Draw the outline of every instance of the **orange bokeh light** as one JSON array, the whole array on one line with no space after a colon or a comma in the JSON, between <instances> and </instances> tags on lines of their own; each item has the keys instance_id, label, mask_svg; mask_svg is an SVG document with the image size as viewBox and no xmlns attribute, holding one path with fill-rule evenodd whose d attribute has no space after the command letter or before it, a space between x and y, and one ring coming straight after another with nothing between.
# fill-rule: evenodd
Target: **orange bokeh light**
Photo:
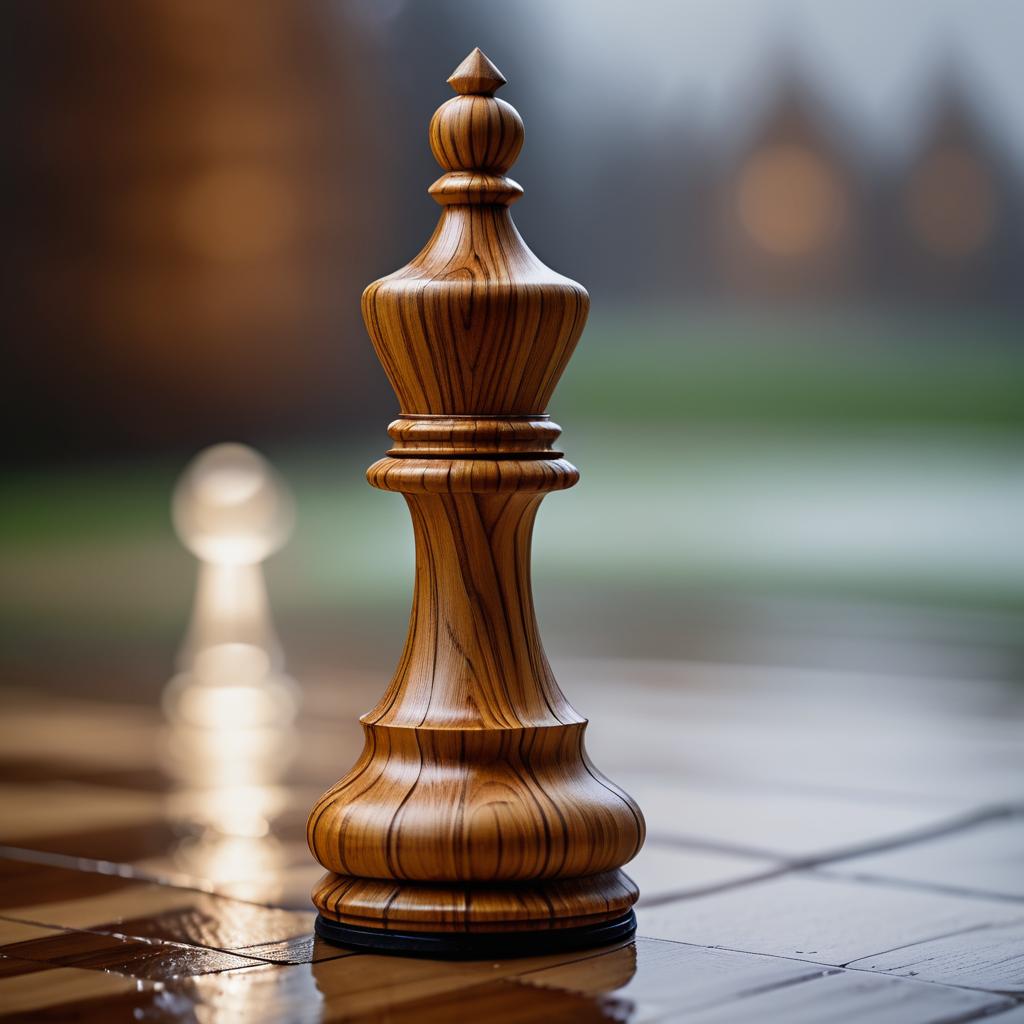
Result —
<instances>
[{"instance_id":1,"label":"orange bokeh light","mask_svg":"<svg viewBox=\"0 0 1024 1024\"><path fill-rule=\"evenodd\" d=\"M772 255L788 257L806 256L822 249L838 236L847 218L847 203L841 183L825 159L820 155L802 145L782 143L767 147L752 156L740 173L736 190L736 209L740 223L755 243Z\"/></svg>"}]
</instances>

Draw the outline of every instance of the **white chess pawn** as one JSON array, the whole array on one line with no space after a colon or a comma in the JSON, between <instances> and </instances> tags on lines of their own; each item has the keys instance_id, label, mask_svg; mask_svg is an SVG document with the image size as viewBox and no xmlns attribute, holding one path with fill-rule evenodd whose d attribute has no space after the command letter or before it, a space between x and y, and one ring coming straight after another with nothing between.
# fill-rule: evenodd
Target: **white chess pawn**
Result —
<instances>
[{"instance_id":1,"label":"white chess pawn","mask_svg":"<svg viewBox=\"0 0 1024 1024\"><path fill-rule=\"evenodd\" d=\"M172 756L178 776L200 786L258 783L277 773L275 764L256 765L262 751L271 762L282 756L274 741L285 737L297 710L297 687L283 671L283 655L273 626L261 562L285 544L294 526L295 504L287 485L255 450L239 444L219 444L200 453L184 471L173 497L173 523L183 544L200 560L190 628L178 659L178 674L167 684L163 704L172 729Z\"/></svg>"},{"instance_id":2,"label":"white chess pawn","mask_svg":"<svg viewBox=\"0 0 1024 1024\"><path fill-rule=\"evenodd\" d=\"M286 484L255 450L239 444L220 444L202 451L186 468L175 489L172 507L173 522L181 542L201 561L189 635L179 657L179 669L192 670L205 651L225 643L250 645L270 658L270 667L279 668L283 660L270 616L261 563L285 544L294 526L294 502Z\"/></svg>"}]
</instances>

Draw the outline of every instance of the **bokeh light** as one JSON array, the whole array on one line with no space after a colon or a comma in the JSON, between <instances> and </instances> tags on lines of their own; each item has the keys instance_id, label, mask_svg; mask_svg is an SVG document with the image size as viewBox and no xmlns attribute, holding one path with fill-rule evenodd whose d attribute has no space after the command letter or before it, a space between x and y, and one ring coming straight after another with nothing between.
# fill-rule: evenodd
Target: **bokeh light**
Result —
<instances>
[{"instance_id":1,"label":"bokeh light","mask_svg":"<svg viewBox=\"0 0 1024 1024\"><path fill-rule=\"evenodd\" d=\"M775 144L756 153L742 171L738 182L736 202L741 222L755 242L769 253L782 257L806 257L824 248L834 241L842 229L847 216L845 197L833 171L819 154L794 144Z\"/></svg>"}]
</instances>

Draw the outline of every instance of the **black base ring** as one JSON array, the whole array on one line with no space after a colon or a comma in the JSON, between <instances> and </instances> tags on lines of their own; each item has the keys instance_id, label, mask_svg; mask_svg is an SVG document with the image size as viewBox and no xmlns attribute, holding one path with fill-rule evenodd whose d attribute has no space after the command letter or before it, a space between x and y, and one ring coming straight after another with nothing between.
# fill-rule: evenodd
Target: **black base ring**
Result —
<instances>
[{"instance_id":1,"label":"black base ring","mask_svg":"<svg viewBox=\"0 0 1024 1024\"><path fill-rule=\"evenodd\" d=\"M632 910L619 918L581 927L530 931L493 932L400 932L345 925L318 915L315 924L316 935L330 943L355 949L389 954L443 959L482 960L515 958L598 947L631 937L636 931L636 918Z\"/></svg>"}]
</instances>

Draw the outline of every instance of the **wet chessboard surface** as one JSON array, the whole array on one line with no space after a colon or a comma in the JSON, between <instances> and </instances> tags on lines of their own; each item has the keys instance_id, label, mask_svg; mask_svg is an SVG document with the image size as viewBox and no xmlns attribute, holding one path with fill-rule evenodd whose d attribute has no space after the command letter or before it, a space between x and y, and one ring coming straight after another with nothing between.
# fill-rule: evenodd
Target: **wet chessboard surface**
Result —
<instances>
[{"instance_id":1,"label":"wet chessboard surface","mask_svg":"<svg viewBox=\"0 0 1024 1024\"><path fill-rule=\"evenodd\" d=\"M0 751L0 1021L466 1021L937 1022L1024 1018L1024 688L986 682L846 675L731 666L583 661L557 665L565 691L592 720L588 743L596 763L637 797L649 818L649 841L629 870L642 888L638 939L612 948L499 962L449 963L354 954L314 939L307 893L320 872L304 847L304 819L313 798L355 759L360 741L356 716L372 703L383 681L354 674L304 678L304 709L294 732L283 737L223 736L221 757L207 750L201 773L181 768L181 736L167 729L157 711L139 703L92 702L26 689L5 690Z\"/></svg>"}]
</instances>

